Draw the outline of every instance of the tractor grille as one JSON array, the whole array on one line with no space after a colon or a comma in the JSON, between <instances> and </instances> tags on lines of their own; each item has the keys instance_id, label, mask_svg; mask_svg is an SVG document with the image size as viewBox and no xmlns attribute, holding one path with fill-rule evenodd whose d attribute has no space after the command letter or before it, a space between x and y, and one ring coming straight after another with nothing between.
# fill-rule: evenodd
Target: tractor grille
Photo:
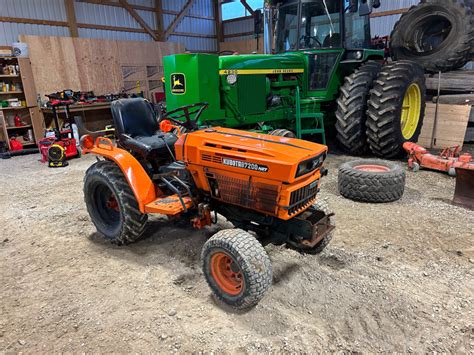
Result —
<instances>
[{"instance_id":1,"label":"tractor grille","mask_svg":"<svg viewBox=\"0 0 474 355\"><path fill-rule=\"evenodd\" d=\"M290 198L290 205L288 211L288 213L290 216L298 212L303 208L307 207L312 204L315 198L318 191L318 182L317 180L309 184L304 187L299 189L292 192Z\"/></svg>"},{"instance_id":2,"label":"tractor grille","mask_svg":"<svg viewBox=\"0 0 474 355\"><path fill-rule=\"evenodd\" d=\"M222 158L218 156L203 153L201 156L202 160L204 161L218 163L222 163Z\"/></svg>"},{"instance_id":3,"label":"tractor grille","mask_svg":"<svg viewBox=\"0 0 474 355\"><path fill-rule=\"evenodd\" d=\"M277 208L278 190L278 186L261 183L255 183L248 180L239 179L216 174L212 177L208 177L214 197L218 198L225 202L247 208L255 209L266 213L275 214Z\"/></svg>"}]
</instances>

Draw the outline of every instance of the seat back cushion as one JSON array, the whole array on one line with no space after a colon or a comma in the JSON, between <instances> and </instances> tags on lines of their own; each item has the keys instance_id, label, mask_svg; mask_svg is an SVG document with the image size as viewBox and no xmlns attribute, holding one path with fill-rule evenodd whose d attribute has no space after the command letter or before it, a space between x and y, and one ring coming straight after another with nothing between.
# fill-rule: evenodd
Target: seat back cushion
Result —
<instances>
[{"instance_id":1,"label":"seat back cushion","mask_svg":"<svg viewBox=\"0 0 474 355\"><path fill-rule=\"evenodd\" d=\"M151 136L159 129L157 120L154 112L150 104L145 100L141 98L132 98L130 99L120 99L113 102L112 101L111 108L115 129L117 130L118 135L122 134L126 134L132 137L147 137Z\"/></svg>"}]
</instances>

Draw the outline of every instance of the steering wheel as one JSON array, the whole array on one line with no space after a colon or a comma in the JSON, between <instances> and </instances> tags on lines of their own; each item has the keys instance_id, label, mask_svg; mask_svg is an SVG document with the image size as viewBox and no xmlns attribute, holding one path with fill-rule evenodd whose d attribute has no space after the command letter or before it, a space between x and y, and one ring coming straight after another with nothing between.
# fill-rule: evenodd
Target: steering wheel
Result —
<instances>
[{"instance_id":1,"label":"steering wheel","mask_svg":"<svg viewBox=\"0 0 474 355\"><path fill-rule=\"evenodd\" d=\"M304 40L304 43L305 47L310 47L311 40L315 42L319 45L320 48L323 47L322 43L316 37L309 35L302 35L300 39L300 45L303 40Z\"/></svg>"},{"instance_id":2,"label":"steering wheel","mask_svg":"<svg viewBox=\"0 0 474 355\"><path fill-rule=\"evenodd\" d=\"M237 52L236 51L230 50L225 50L221 51L217 54L222 55L233 55Z\"/></svg>"},{"instance_id":3,"label":"steering wheel","mask_svg":"<svg viewBox=\"0 0 474 355\"><path fill-rule=\"evenodd\" d=\"M195 103L197 104L186 105L165 113L161 114L160 122L164 120L169 120L175 124L185 128L190 131L199 129L197 123L203 111L208 108L209 104L207 103ZM178 119L185 117L186 121L184 122ZM194 120L191 120L191 116L194 116Z\"/></svg>"}]
</instances>

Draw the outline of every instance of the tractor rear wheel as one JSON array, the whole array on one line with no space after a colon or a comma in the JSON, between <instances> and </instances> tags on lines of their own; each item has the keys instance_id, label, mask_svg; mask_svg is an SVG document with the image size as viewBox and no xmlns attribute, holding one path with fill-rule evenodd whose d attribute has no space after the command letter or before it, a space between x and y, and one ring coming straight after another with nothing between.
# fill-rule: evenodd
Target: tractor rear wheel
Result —
<instances>
[{"instance_id":1,"label":"tractor rear wheel","mask_svg":"<svg viewBox=\"0 0 474 355\"><path fill-rule=\"evenodd\" d=\"M389 159L399 156L404 152L403 147L404 142L417 142L423 123L426 102L425 98L426 86L423 68L416 63L409 61L397 61L384 66L374 84L368 103L367 132L368 142L371 150L376 156Z\"/></svg>"},{"instance_id":2,"label":"tractor rear wheel","mask_svg":"<svg viewBox=\"0 0 474 355\"><path fill-rule=\"evenodd\" d=\"M367 105L367 100L374 81L377 77L383 65L377 62L369 62L363 65L352 74L345 78L344 84L340 87L340 95L337 101L338 107L336 113L337 123L336 121L337 140L345 151L352 155L363 155L368 149L366 133Z\"/></svg>"},{"instance_id":3,"label":"tractor rear wheel","mask_svg":"<svg viewBox=\"0 0 474 355\"><path fill-rule=\"evenodd\" d=\"M392 58L396 60L414 60L430 72L448 71L460 68L473 58L474 40L474 0L422 0L420 4L411 8L400 19L395 25L390 37L390 47Z\"/></svg>"},{"instance_id":4,"label":"tractor rear wheel","mask_svg":"<svg viewBox=\"0 0 474 355\"><path fill-rule=\"evenodd\" d=\"M105 160L94 163L87 171L84 180L84 193L86 206L92 221L98 231L106 238L119 245L131 243L139 239L144 230L147 220L147 215L141 213L134 195L120 168L115 163Z\"/></svg>"},{"instance_id":5,"label":"tractor rear wheel","mask_svg":"<svg viewBox=\"0 0 474 355\"><path fill-rule=\"evenodd\" d=\"M296 138L296 136L293 132L286 129L277 129L267 133L270 135L285 137L290 138Z\"/></svg>"},{"instance_id":6,"label":"tractor rear wheel","mask_svg":"<svg viewBox=\"0 0 474 355\"><path fill-rule=\"evenodd\" d=\"M271 285L272 281L272 269L271 262L265 250L255 237L241 229L228 229L217 232L204 244L201 255L203 271L207 282L217 299L235 309L246 309L256 305L262 298Z\"/></svg>"}]
</instances>

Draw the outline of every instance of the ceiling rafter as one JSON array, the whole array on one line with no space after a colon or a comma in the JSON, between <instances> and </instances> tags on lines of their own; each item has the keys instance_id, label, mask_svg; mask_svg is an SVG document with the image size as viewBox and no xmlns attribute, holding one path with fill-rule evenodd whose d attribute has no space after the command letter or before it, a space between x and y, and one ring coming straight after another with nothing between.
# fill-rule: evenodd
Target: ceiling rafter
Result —
<instances>
[{"instance_id":1,"label":"ceiling rafter","mask_svg":"<svg viewBox=\"0 0 474 355\"><path fill-rule=\"evenodd\" d=\"M119 2L129 13L140 25L155 41L159 41L157 34L148 25L143 19L127 1L128 0L119 0Z\"/></svg>"},{"instance_id":2,"label":"ceiling rafter","mask_svg":"<svg viewBox=\"0 0 474 355\"><path fill-rule=\"evenodd\" d=\"M174 31L176 27L186 15L189 10L194 3L195 0L188 0L182 9L176 16L175 18L166 30L164 36L166 40Z\"/></svg>"}]
</instances>

